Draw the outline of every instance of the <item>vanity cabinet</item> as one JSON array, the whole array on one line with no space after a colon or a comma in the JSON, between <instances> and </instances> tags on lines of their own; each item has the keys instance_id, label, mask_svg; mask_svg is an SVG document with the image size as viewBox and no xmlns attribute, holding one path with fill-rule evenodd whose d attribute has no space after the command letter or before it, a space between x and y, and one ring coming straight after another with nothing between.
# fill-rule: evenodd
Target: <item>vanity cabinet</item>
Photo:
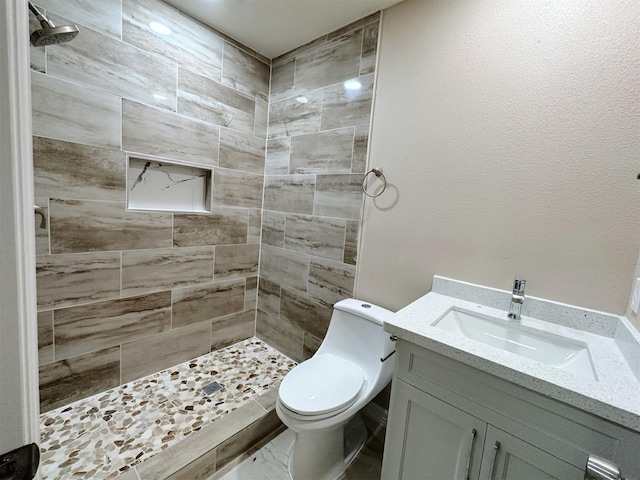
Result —
<instances>
[{"instance_id":1,"label":"vanity cabinet","mask_svg":"<svg viewBox=\"0 0 640 480\"><path fill-rule=\"evenodd\" d=\"M383 480L402 479L512 479L517 480L536 479L583 480L587 457L593 453L618 463L625 477L634 478L640 475L640 434L579 410L416 345L399 340L386 437L382 476Z\"/></svg>"}]
</instances>

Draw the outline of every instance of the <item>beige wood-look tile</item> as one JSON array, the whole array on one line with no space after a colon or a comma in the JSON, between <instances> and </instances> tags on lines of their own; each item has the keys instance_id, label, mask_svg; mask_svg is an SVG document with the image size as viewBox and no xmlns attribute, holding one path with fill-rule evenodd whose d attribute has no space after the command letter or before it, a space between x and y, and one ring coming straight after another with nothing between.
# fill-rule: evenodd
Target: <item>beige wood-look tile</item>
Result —
<instances>
[{"instance_id":1,"label":"beige wood-look tile","mask_svg":"<svg viewBox=\"0 0 640 480\"><path fill-rule=\"evenodd\" d=\"M255 311L257 304L258 280L258 276L252 276L245 279L246 284L245 291L245 301L244 306L246 310L250 310Z\"/></svg>"},{"instance_id":2,"label":"beige wood-look tile","mask_svg":"<svg viewBox=\"0 0 640 480\"><path fill-rule=\"evenodd\" d=\"M362 193L363 174L349 174L343 175L337 174L335 175L317 175L316 184L316 192L314 202L314 214L349 219L359 219L362 206L363 191Z\"/></svg>"},{"instance_id":3,"label":"beige wood-look tile","mask_svg":"<svg viewBox=\"0 0 640 480\"><path fill-rule=\"evenodd\" d=\"M122 383L128 382L146 375L194 358L210 351L210 322L201 322L181 328L176 328L121 345Z\"/></svg>"},{"instance_id":4,"label":"beige wood-look tile","mask_svg":"<svg viewBox=\"0 0 640 480\"><path fill-rule=\"evenodd\" d=\"M48 15L53 13L67 17L73 22L89 27L94 30L110 35L119 39L122 31L121 12L121 0L101 0L99 3L92 0L38 0L36 4L45 8ZM53 22L57 25L60 23Z\"/></svg>"},{"instance_id":5,"label":"beige wood-look tile","mask_svg":"<svg viewBox=\"0 0 640 480\"><path fill-rule=\"evenodd\" d=\"M322 343L322 339L315 336L310 333L305 331L303 341L303 354L305 360L311 358L316 352Z\"/></svg>"},{"instance_id":6,"label":"beige wood-look tile","mask_svg":"<svg viewBox=\"0 0 640 480\"><path fill-rule=\"evenodd\" d=\"M167 59L132 46L108 35L103 34L89 28L82 28L81 32L74 41L58 45L49 49L47 53L47 73L51 75L123 97L175 111L176 99L177 64ZM52 16L52 19L57 24L65 24L70 22Z\"/></svg>"},{"instance_id":7,"label":"beige wood-look tile","mask_svg":"<svg viewBox=\"0 0 640 480\"><path fill-rule=\"evenodd\" d=\"M275 139L271 139L267 141L267 145L265 173L267 175L285 175L289 173L289 162L291 143L291 137L282 137Z\"/></svg>"},{"instance_id":8,"label":"beige wood-look tile","mask_svg":"<svg viewBox=\"0 0 640 480\"><path fill-rule=\"evenodd\" d=\"M264 201L264 209L285 212L304 214L309 214L313 213L313 206L315 193L316 179L315 175L278 175L278 176L265 176Z\"/></svg>"},{"instance_id":9,"label":"beige wood-look tile","mask_svg":"<svg viewBox=\"0 0 640 480\"><path fill-rule=\"evenodd\" d=\"M307 294L291 288L283 287L281 294L280 319L285 319L305 332L309 332L318 338L324 338L327 331L333 310L332 305L324 301Z\"/></svg>"},{"instance_id":10,"label":"beige wood-look tile","mask_svg":"<svg viewBox=\"0 0 640 480\"><path fill-rule=\"evenodd\" d=\"M210 79L181 68L178 77L178 113L197 119L250 134L254 134L255 127L256 104L254 99L220 83Z\"/></svg>"},{"instance_id":11,"label":"beige wood-look tile","mask_svg":"<svg viewBox=\"0 0 640 480\"><path fill-rule=\"evenodd\" d=\"M350 220L347 222L347 226L345 238L345 244L343 262L352 265L356 265L357 253L358 246L359 226L359 220Z\"/></svg>"},{"instance_id":12,"label":"beige wood-look tile","mask_svg":"<svg viewBox=\"0 0 640 480\"><path fill-rule=\"evenodd\" d=\"M284 245L285 249L338 261L342 260L344 252L344 242L346 227L346 220L342 219L306 215L288 214L286 218Z\"/></svg>"},{"instance_id":13,"label":"beige wood-look tile","mask_svg":"<svg viewBox=\"0 0 640 480\"><path fill-rule=\"evenodd\" d=\"M38 308L42 310L118 298L120 291L120 252L98 252L94 253L45 256L36 258L36 267Z\"/></svg>"},{"instance_id":14,"label":"beige wood-look tile","mask_svg":"<svg viewBox=\"0 0 640 480\"><path fill-rule=\"evenodd\" d=\"M258 174L263 174L265 166L265 142L264 138L257 137L252 134L246 134L223 128L220 133L219 160L218 166Z\"/></svg>"},{"instance_id":15,"label":"beige wood-look tile","mask_svg":"<svg viewBox=\"0 0 640 480\"><path fill-rule=\"evenodd\" d=\"M321 130L327 130L350 126L361 125L369 125L371 118L374 75L370 74L359 78L358 80L361 85L358 89L347 89L344 84L333 85L324 89L323 94L321 122Z\"/></svg>"},{"instance_id":16,"label":"beige wood-look tile","mask_svg":"<svg viewBox=\"0 0 640 480\"><path fill-rule=\"evenodd\" d=\"M122 0L122 36L124 41L149 52L155 53L173 60L182 66L199 72L212 79L220 81L222 69L223 40L209 29L201 26L182 15L174 8L165 3L152 0ZM172 31L172 35L163 35L151 29L150 24L159 20Z\"/></svg>"},{"instance_id":17,"label":"beige wood-look tile","mask_svg":"<svg viewBox=\"0 0 640 480\"><path fill-rule=\"evenodd\" d=\"M285 319L279 319L258 309L256 320L256 336L268 344L272 346L292 359L299 362L303 360L303 337L304 331L297 326Z\"/></svg>"},{"instance_id":18,"label":"beige wood-look tile","mask_svg":"<svg viewBox=\"0 0 640 480\"><path fill-rule=\"evenodd\" d=\"M262 231L262 243L268 245L280 247L284 247L284 235L286 215L285 213L265 210L263 214Z\"/></svg>"},{"instance_id":19,"label":"beige wood-look tile","mask_svg":"<svg viewBox=\"0 0 640 480\"><path fill-rule=\"evenodd\" d=\"M135 212L126 212L126 204L118 202L99 202L79 200L65 200L51 199L50 204L50 224L51 250L53 254L63 253L155 248L170 247L172 239L172 215L167 213Z\"/></svg>"},{"instance_id":20,"label":"beige wood-look tile","mask_svg":"<svg viewBox=\"0 0 640 480\"><path fill-rule=\"evenodd\" d=\"M163 290L213 282L214 248L209 246L129 251L122 251L122 296L138 295Z\"/></svg>"},{"instance_id":21,"label":"beige wood-look tile","mask_svg":"<svg viewBox=\"0 0 640 480\"><path fill-rule=\"evenodd\" d=\"M308 287L307 292L317 298L321 299L330 304L333 304L343 299L352 297L355 279L355 267L341 262L337 262L319 258L313 258L310 262Z\"/></svg>"},{"instance_id":22,"label":"beige wood-look tile","mask_svg":"<svg viewBox=\"0 0 640 480\"><path fill-rule=\"evenodd\" d=\"M308 276L309 259L308 255L303 254L296 252L266 245L262 245L261 252L260 276L265 278L273 282L289 286L305 292L307 286Z\"/></svg>"},{"instance_id":23,"label":"beige wood-look tile","mask_svg":"<svg viewBox=\"0 0 640 480\"><path fill-rule=\"evenodd\" d=\"M245 245L221 245L216 247L214 274L216 281L244 278L257 275L259 258L260 244L247 244Z\"/></svg>"},{"instance_id":24,"label":"beige wood-look tile","mask_svg":"<svg viewBox=\"0 0 640 480\"><path fill-rule=\"evenodd\" d=\"M54 312L54 325L56 348L56 359L60 360L81 354L113 346L167 330L171 327L171 292L162 292L156 294L96 303L82 306L59 309Z\"/></svg>"},{"instance_id":25,"label":"beige wood-look tile","mask_svg":"<svg viewBox=\"0 0 640 480\"><path fill-rule=\"evenodd\" d=\"M34 136L33 140L34 188L36 196L55 198L118 201L124 202L126 198L126 154L119 149L108 149Z\"/></svg>"},{"instance_id":26,"label":"beige wood-look tile","mask_svg":"<svg viewBox=\"0 0 640 480\"><path fill-rule=\"evenodd\" d=\"M216 125L211 124L147 106L125 99L122 104L123 109L122 132L122 149L130 151L149 154L181 161L214 166L218 160L218 144L219 130Z\"/></svg>"},{"instance_id":27,"label":"beige wood-look tile","mask_svg":"<svg viewBox=\"0 0 640 480\"><path fill-rule=\"evenodd\" d=\"M268 138L274 138L318 132L320 130L322 91L323 90L319 89L314 91L287 98L279 101L273 101L270 105L269 117Z\"/></svg>"},{"instance_id":28,"label":"beige wood-look tile","mask_svg":"<svg viewBox=\"0 0 640 480\"><path fill-rule=\"evenodd\" d=\"M360 125L355 128L352 165L351 170L352 173L359 173L364 174L366 169L368 144L369 140L369 125Z\"/></svg>"},{"instance_id":29,"label":"beige wood-look tile","mask_svg":"<svg viewBox=\"0 0 640 480\"><path fill-rule=\"evenodd\" d=\"M172 327L176 328L188 325L201 323L214 318L243 311L244 305L245 283L244 279L219 282L210 285L177 289L172 292Z\"/></svg>"},{"instance_id":30,"label":"beige wood-look tile","mask_svg":"<svg viewBox=\"0 0 640 480\"><path fill-rule=\"evenodd\" d=\"M39 366L40 385L40 412L45 412L114 387L120 384L120 347L114 347Z\"/></svg>"},{"instance_id":31,"label":"beige wood-look tile","mask_svg":"<svg viewBox=\"0 0 640 480\"><path fill-rule=\"evenodd\" d=\"M270 69L269 65L246 53L242 50L226 42L224 46L223 63L222 83L239 91L264 100L268 100L269 94L269 81Z\"/></svg>"},{"instance_id":32,"label":"beige wood-look tile","mask_svg":"<svg viewBox=\"0 0 640 480\"><path fill-rule=\"evenodd\" d=\"M248 228L247 243L259 244L261 239L262 212L262 209L256 208L250 208L249 211L249 221Z\"/></svg>"},{"instance_id":33,"label":"beige wood-look tile","mask_svg":"<svg viewBox=\"0 0 640 480\"><path fill-rule=\"evenodd\" d=\"M351 173L354 136L354 129L350 127L325 132L296 136L291 139L291 147L289 165L289 173L300 174L331 173Z\"/></svg>"},{"instance_id":34,"label":"beige wood-look tile","mask_svg":"<svg viewBox=\"0 0 640 480\"><path fill-rule=\"evenodd\" d=\"M34 215L34 221L36 249L36 256L50 255L50 249L49 228L50 224L49 219L49 198L36 196L34 199L35 205L43 209L44 216L44 220L41 215Z\"/></svg>"},{"instance_id":35,"label":"beige wood-look tile","mask_svg":"<svg viewBox=\"0 0 640 480\"><path fill-rule=\"evenodd\" d=\"M120 148L121 126L121 101L119 97L36 72L31 71L31 79L33 135L107 148Z\"/></svg>"},{"instance_id":36,"label":"beige wood-look tile","mask_svg":"<svg viewBox=\"0 0 640 480\"><path fill-rule=\"evenodd\" d=\"M219 206L231 206L253 208L262 208L262 203L264 180L264 176L240 171L217 167L214 170L214 192L213 196L215 204Z\"/></svg>"},{"instance_id":37,"label":"beige wood-look tile","mask_svg":"<svg viewBox=\"0 0 640 480\"><path fill-rule=\"evenodd\" d=\"M263 277L259 277L258 298L258 309L275 317L279 317L280 313L280 308L281 288L280 284L269 280Z\"/></svg>"},{"instance_id":38,"label":"beige wood-look tile","mask_svg":"<svg viewBox=\"0 0 640 480\"><path fill-rule=\"evenodd\" d=\"M45 311L37 313L38 350L39 366L54 361L54 349L53 326L53 311Z\"/></svg>"},{"instance_id":39,"label":"beige wood-look tile","mask_svg":"<svg viewBox=\"0 0 640 480\"><path fill-rule=\"evenodd\" d=\"M379 34L380 23L377 19L375 22L367 24L363 28L363 39L360 66L360 75L363 75L375 72L377 53L378 34Z\"/></svg>"},{"instance_id":40,"label":"beige wood-look tile","mask_svg":"<svg viewBox=\"0 0 640 480\"><path fill-rule=\"evenodd\" d=\"M357 29L328 42L323 46L301 54L296 57L295 82L295 87L311 90L345 81L358 76L360 67L360 57L362 45L362 29Z\"/></svg>"},{"instance_id":41,"label":"beige wood-look tile","mask_svg":"<svg viewBox=\"0 0 640 480\"><path fill-rule=\"evenodd\" d=\"M211 335L211 350L214 351L236 343L240 341L253 336L255 332L255 309L252 309L216 318L212 320Z\"/></svg>"},{"instance_id":42,"label":"beige wood-look tile","mask_svg":"<svg viewBox=\"0 0 640 480\"><path fill-rule=\"evenodd\" d=\"M179 247L203 245L239 244L247 243L249 222L249 210L242 208L214 207L211 215L198 215L176 214L174 218L174 233L173 238L174 246Z\"/></svg>"}]
</instances>

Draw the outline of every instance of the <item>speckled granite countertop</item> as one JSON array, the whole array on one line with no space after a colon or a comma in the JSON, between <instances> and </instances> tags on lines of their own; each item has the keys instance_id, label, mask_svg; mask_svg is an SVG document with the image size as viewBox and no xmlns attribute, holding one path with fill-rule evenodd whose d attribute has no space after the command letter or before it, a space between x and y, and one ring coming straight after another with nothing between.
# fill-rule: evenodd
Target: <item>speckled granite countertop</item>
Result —
<instances>
[{"instance_id":1,"label":"speckled granite countertop","mask_svg":"<svg viewBox=\"0 0 640 480\"><path fill-rule=\"evenodd\" d=\"M397 312L385 324L385 330L400 338L568 404L636 431L640 433L640 333L623 317L527 296L522 308L522 319L518 321L506 318L511 292L480 286L435 276L432 291ZM580 377L551 366L546 365L433 326L452 306L472 312L477 312L509 322L519 322L523 329L532 329L569 338L578 343L588 345L597 380Z\"/></svg>"}]
</instances>

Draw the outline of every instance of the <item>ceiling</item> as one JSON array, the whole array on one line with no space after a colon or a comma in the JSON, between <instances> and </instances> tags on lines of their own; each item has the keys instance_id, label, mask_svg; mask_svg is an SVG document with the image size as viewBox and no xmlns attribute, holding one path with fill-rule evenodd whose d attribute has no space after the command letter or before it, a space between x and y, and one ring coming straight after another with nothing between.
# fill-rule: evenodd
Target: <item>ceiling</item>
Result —
<instances>
[{"instance_id":1,"label":"ceiling","mask_svg":"<svg viewBox=\"0 0 640 480\"><path fill-rule=\"evenodd\" d=\"M297 47L370 14L400 2L402 0L164 0L176 7L269 58L274 58Z\"/></svg>"}]
</instances>

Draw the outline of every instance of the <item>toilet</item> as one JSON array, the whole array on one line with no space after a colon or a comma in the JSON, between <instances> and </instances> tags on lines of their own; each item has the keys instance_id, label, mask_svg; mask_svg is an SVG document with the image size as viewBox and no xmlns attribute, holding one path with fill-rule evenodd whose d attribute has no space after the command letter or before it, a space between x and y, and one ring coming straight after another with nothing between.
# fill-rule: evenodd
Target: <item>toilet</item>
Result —
<instances>
[{"instance_id":1,"label":"toilet","mask_svg":"<svg viewBox=\"0 0 640 480\"><path fill-rule=\"evenodd\" d=\"M360 410L380 392L391 380L395 358L395 344L390 335L383 331L383 321L391 315L390 311L372 304L353 299L346 299L335 304L329 327L324 340L314 356L298 365L287 374L280 385L276 405L276 412L283 423L296 433L289 465L289 474L295 480L334 480L342 474L363 446L367 436L366 428L360 416Z\"/></svg>"}]
</instances>

